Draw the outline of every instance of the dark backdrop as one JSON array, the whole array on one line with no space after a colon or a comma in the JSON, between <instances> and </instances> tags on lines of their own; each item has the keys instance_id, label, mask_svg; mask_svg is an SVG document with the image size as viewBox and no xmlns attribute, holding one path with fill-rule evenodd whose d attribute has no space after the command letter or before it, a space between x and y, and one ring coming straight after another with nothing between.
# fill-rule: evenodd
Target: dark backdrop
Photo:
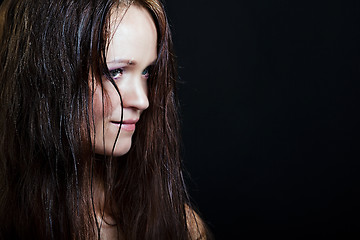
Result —
<instances>
[{"instance_id":1,"label":"dark backdrop","mask_svg":"<svg viewBox=\"0 0 360 240\"><path fill-rule=\"evenodd\" d=\"M166 4L172 28L180 70L179 94L181 99L182 125L185 164L192 178L188 178L189 189L194 201L217 239L257 239L261 237L274 237L282 239L301 239L305 237L335 237L339 239L351 239L360 237L359 135L357 129L359 123L360 37L360 1L300 1L232 0L228 1L202 0L187 0L175 1L167 0Z\"/></svg>"}]
</instances>

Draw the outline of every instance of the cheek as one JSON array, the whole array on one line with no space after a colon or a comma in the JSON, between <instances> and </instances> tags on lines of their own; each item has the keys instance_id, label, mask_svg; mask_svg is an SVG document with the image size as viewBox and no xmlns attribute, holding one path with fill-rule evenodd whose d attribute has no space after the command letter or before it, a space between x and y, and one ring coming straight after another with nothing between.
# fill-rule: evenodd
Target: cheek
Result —
<instances>
[{"instance_id":1,"label":"cheek","mask_svg":"<svg viewBox=\"0 0 360 240\"><path fill-rule=\"evenodd\" d=\"M103 107L105 112L105 105L103 105L103 99L101 91L101 89L97 88L94 93L93 102L93 107L92 112L93 110L93 116L95 121L95 125L100 119L102 119L104 114L103 113Z\"/></svg>"},{"instance_id":2,"label":"cheek","mask_svg":"<svg viewBox=\"0 0 360 240\"><path fill-rule=\"evenodd\" d=\"M107 116L109 112L111 112L114 104L112 102L113 96L112 98L113 92L113 91L110 87L105 84L104 85L103 91L101 87L102 86L96 86L94 93L93 100L93 105L94 117L97 118L103 118L103 116Z\"/></svg>"},{"instance_id":3,"label":"cheek","mask_svg":"<svg viewBox=\"0 0 360 240\"><path fill-rule=\"evenodd\" d=\"M109 117L116 112L121 112L121 104L120 97L113 85L109 82L104 82L103 85L103 91L101 87L102 86L97 85L94 92L93 97L93 106L89 106L94 108L89 110L93 112L93 116L95 121L95 125L98 125L100 121L102 125L102 119Z\"/></svg>"}]
</instances>

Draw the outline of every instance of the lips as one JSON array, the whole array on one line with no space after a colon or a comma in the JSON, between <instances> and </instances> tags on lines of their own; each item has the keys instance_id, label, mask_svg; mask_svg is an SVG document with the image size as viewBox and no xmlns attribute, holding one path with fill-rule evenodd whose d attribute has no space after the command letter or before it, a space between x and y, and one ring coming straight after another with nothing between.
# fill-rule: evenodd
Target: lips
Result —
<instances>
[{"instance_id":1,"label":"lips","mask_svg":"<svg viewBox=\"0 0 360 240\"><path fill-rule=\"evenodd\" d=\"M123 130L130 131L134 131L136 126L136 122L137 124L138 119L127 119L122 122L122 125L121 122L122 121L111 121L111 123L115 124L120 126L120 123L121 125L121 129Z\"/></svg>"}]
</instances>

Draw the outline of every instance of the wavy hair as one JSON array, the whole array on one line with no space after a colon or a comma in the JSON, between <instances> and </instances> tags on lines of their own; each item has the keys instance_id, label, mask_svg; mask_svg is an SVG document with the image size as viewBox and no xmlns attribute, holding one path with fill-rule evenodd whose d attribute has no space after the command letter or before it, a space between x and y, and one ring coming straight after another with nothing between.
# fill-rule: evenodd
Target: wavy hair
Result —
<instances>
[{"instance_id":1,"label":"wavy hair","mask_svg":"<svg viewBox=\"0 0 360 240\"><path fill-rule=\"evenodd\" d=\"M1 5L0 14L0 147L0 239L95 239L100 237L101 226L97 221L95 208L93 186L94 179L98 179L104 187L106 210L114 219L120 236L126 239L190 239L187 209L190 204L183 179L179 148L179 128L175 87L177 76L169 25L162 3L157 0L118 1L114 0L34 0L7 0ZM133 138L133 145L128 153L119 159L95 154L91 140L93 117L91 113L93 88L89 86L89 72L93 72L90 85L109 75L105 54L109 40L110 11L114 8L126 10L131 4L136 4L147 9L152 16L158 32L158 55L149 84L149 107L142 115Z\"/></svg>"}]
</instances>

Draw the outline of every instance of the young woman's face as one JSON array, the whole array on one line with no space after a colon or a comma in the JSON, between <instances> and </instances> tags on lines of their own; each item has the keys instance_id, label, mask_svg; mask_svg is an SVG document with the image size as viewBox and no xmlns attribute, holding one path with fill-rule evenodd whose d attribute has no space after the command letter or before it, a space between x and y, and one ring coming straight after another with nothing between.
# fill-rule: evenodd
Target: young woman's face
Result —
<instances>
[{"instance_id":1,"label":"young woman's face","mask_svg":"<svg viewBox=\"0 0 360 240\"><path fill-rule=\"evenodd\" d=\"M119 10L113 11L111 17L109 46L106 54L107 64L111 75L120 91L123 103L123 123L121 124L121 103L120 98L115 88L110 81L103 77L103 90L104 94L103 96L101 86L98 82L95 87L93 103L94 105L95 139L95 153L102 154L111 155L119 128L121 127L120 133L115 145L114 156L121 156L128 152L131 146L132 137L136 128L136 123L140 118L143 111L149 106L148 96L148 88L149 68L155 61L157 57L157 33L155 25L150 14L143 8L132 4L123 18Z\"/></svg>"}]
</instances>

